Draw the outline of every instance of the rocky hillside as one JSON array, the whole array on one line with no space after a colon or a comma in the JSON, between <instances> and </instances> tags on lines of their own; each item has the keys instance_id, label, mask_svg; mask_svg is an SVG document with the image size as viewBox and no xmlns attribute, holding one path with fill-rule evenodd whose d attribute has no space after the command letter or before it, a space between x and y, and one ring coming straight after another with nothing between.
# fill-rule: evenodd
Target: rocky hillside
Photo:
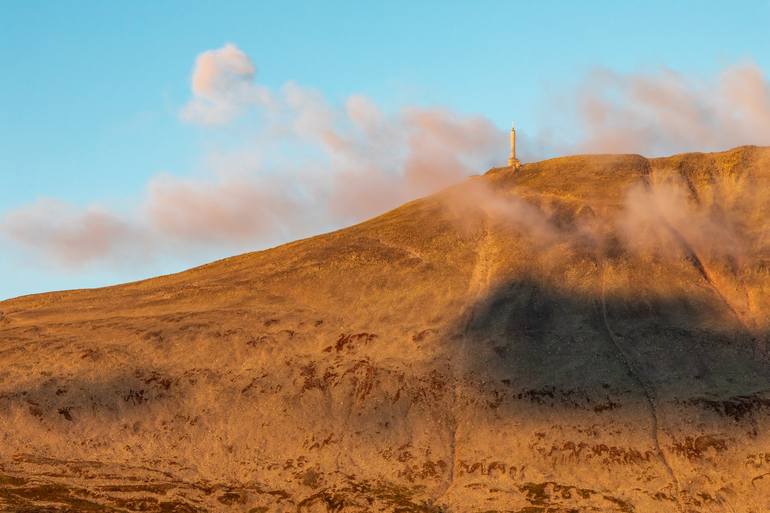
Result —
<instances>
[{"instance_id":1,"label":"rocky hillside","mask_svg":"<svg viewBox=\"0 0 770 513\"><path fill-rule=\"evenodd\" d=\"M300 512L703 512L756 513L770 509L770 148L742 147L727 152L648 159L634 155L574 156L525 165L519 170L497 169L353 227L271 249L230 258L177 274L109 288L40 294L0 303L0 511Z\"/></svg>"}]
</instances>

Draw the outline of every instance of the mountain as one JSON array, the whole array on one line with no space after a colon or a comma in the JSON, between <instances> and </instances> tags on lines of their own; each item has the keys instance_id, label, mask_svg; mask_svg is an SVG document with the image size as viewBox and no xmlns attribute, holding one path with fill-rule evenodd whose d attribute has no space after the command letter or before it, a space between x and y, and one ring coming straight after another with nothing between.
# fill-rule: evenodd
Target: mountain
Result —
<instances>
[{"instance_id":1,"label":"mountain","mask_svg":"<svg viewBox=\"0 0 770 513\"><path fill-rule=\"evenodd\" d=\"M637 155L572 156L523 165L520 169L500 168L357 225L267 250L241 255L176 274L113 287L40 294L0 302L0 509L9 511L294 512L760 512L770 507L770 148L742 147L725 152L647 159Z\"/></svg>"}]
</instances>

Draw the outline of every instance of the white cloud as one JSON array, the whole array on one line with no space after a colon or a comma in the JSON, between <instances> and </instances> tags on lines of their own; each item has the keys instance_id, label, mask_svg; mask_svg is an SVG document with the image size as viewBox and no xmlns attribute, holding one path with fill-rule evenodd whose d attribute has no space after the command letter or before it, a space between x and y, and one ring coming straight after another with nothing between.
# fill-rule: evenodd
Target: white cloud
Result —
<instances>
[{"instance_id":1,"label":"white cloud","mask_svg":"<svg viewBox=\"0 0 770 513\"><path fill-rule=\"evenodd\" d=\"M726 68L714 79L695 80L667 69L652 73L619 74L606 70L594 71L582 85L571 103L577 107L576 114L577 151L650 154L657 155L687 151L703 151L724 149L745 144L770 145L770 84L755 64L745 63ZM565 112L555 114L564 118Z\"/></svg>"},{"instance_id":2,"label":"white cloud","mask_svg":"<svg viewBox=\"0 0 770 513\"><path fill-rule=\"evenodd\" d=\"M460 116L445 110L409 107L391 115L383 112L371 99L355 94L338 106L328 101L321 92L289 81L275 92L255 82L256 69L249 56L232 44L198 55L191 81L192 97L182 110L183 120L209 125L224 124L250 109L259 114L256 140L251 129L237 150L214 155L206 163L206 172L196 177L181 177L166 173L149 180L145 196L131 215L119 215L100 208L78 208L43 201L6 214L2 231L23 248L72 265L125 258L133 244L164 253L176 251L186 254L214 246L234 251L254 249L354 222L384 212L420 195L427 194L487 168L505 157L505 135L482 116Z\"/></svg>"},{"instance_id":3,"label":"white cloud","mask_svg":"<svg viewBox=\"0 0 770 513\"><path fill-rule=\"evenodd\" d=\"M148 182L145 196L130 215L120 215L102 207L79 208L46 199L5 214L0 223L0 232L25 250L68 265L117 262L158 251L186 254L213 247L231 251L255 249L361 220L437 190L504 161L507 155L506 135L483 116L461 116L447 110L409 106L395 112L384 112L374 101L362 95L353 95L339 104L328 101L321 92L290 82L275 91L255 82L256 68L245 52L230 44L198 55L191 83L193 96L181 112L184 120L211 125L226 123L250 108L257 114L238 149L210 157L203 175L186 178L163 173ZM649 74L623 75L606 71L593 73L574 96L578 139L563 147L585 151L654 153L770 142L770 87L757 67L749 64L726 69L715 81L693 81L671 71ZM543 151L555 147L542 137L527 139L525 144Z\"/></svg>"},{"instance_id":4,"label":"white cloud","mask_svg":"<svg viewBox=\"0 0 770 513\"><path fill-rule=\"evenodd\" d=\"M0 233L46 261L73 267L100 261L109 261L116 263L121 260L134 259L144 252L145 241L143 232L129 222L99 206L91 206L84 209L54 199L44 198L6 214L0 221Z\"/></svg>"},{"instance_id":5,"label":"white cloud","mask_svg":"<svg viewBox=\"0 0 770 513\"><path fill-rule=\"evenodd\" d=\"M182 120L205 125L214 125L227 123L251 105L268 102L269 95L266 89L255 84L256 68L250 58L236 46L228 43L221 48L203 52L196 59L191 82L193 97L184 107L181 112Z\"/></svg>"}]
</instances>

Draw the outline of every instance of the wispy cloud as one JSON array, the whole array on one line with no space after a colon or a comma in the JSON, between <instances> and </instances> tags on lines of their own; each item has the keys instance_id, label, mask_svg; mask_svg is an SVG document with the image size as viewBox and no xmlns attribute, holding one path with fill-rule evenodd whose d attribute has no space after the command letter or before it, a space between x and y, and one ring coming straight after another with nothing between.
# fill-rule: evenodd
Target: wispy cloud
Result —
<instances>
[{"instance_id":1,"label":"wispy cloud","mask_svg":"<svg viewBox=\"0 0 770 513\"><path fill-rule=\"evenodd\" d=\"M191 78L191 99L180 109L180 119L214 131L251 112L239 149L210 154L203 173L193 177L166 173L153 177L132 213L120 214L102 206L79 208L48 198L4 214L0 223L0 234L31 253L70 266L117 262L156 252L185 254L210 247L231 251L254 249L358 221L435 191L502 162L507 153L506 134L482 116L461 115L444 109L409 106L387 113L365 95L353 95L339 103L329 101L321 92L290 81L279 88L269 88L257 82L256 67L250 57L235 45L229 44L198 55ZM647 74L621 74L606 70L592 72L578 89L567 94L573 117L563 110L535 136L524 137L532 159L559 152L594 152L659 154L679 151L718 149L743 144L770 144L770 86L758 67L749 63L728 68L715 79L697 81L667 69ZM574 136L564 141L552 134L564 133L566 126ZM522 206L513 218L526 211L528 220L535 215Z\"/></svg>"},{"instance_id":2,"label":"wispy cloud","mask_svg":"<svg viewBox=\"0 0 770 513\"><path fill-rule=\"evenodd\" d=\"M256 68L248 55L231 43L219 49L205 51L197 57L191 81L192 98L180 111L182 121L206 126L213 130L250 111L255 112L257 138L246 138L238 151L211 154L204 174L189 178L166 173L150 179L143 199L131 215L120 215L101 208L64 208L52 200L44 200L5 215L1 232L27 250L69 266L120 259L133 244L141 244L146 250L187 252L212 244L235 251L253 249L357 221L379 213L416 197L430 193L493 165L505 152L505 135L483 116L462 116L446 110L406 107L395 113L384 113L370 98L356 94L338 105L328 101L321 92L290 82L275 91L255 82Z\"/></svg>"},{"instance_id":3,"label":"wispy cloud","mask_svg":"<svg viewBox=\"0 0 770 513\"><path fill-rule=\"evenodd\" d=\"M251 105L267 103L269 99L269 90L254 83L256 68L250 58L241 50L233 44L226 44L224 47L203 52L196 59L191 82L192 98L181 111L181 117L187 121L207 125L214 125L227 123Z\"/></svg>"},{"instance_id":4,"label":"wispy cloud","mask_svg":"<svg viewBox=\"0 0 770 513\"><path fill-rule=\"evenodd\" d=\"M102 207L95 205L84 209L53 199L42 199L8 213L0 220L0 233L8 237L19 245L45 260L67 266L75 266L100 261L109 261L116 263L122 260L134 260L143 253L146 245L145 234L131 223Z\"/></svg>"},{"instance_id":5,"label":"wispy cloud","mask_svg":"<svg viewBox=\"0 0 770 513\"><path fill-rule=\"evenodd\" d=\"M698 151L724 149L745 144L770 145L770 85L760 69L750 62L726 68L716 78L696 80L666 68L652 73L621 74L607 70L596 70L587 77L569 103L574 106L576 140L574 144L575 150L585 152L638 153L656 155L686 151Z\"/></svg>"}]
</instances>

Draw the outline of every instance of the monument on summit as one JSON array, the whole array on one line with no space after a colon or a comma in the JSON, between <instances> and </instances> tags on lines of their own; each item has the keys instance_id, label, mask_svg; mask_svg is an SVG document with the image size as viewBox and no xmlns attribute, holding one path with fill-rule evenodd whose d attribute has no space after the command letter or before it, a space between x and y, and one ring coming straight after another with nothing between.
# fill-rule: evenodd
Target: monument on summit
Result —
<instances>
[{"instance_id":1,"label":"monument on summit","mask_svg":"<svg viewBox=\"0 0 770 513\"><path fill-rule=\"evenodd\" d=\"M513 170L517 170L520 166L520 161L516 157L516 133L515 128L516 127L512 126L510 134L510 144L511 150L510 155L508 161L508 166L512 168Z\"/></svg>"}]
</instances>

